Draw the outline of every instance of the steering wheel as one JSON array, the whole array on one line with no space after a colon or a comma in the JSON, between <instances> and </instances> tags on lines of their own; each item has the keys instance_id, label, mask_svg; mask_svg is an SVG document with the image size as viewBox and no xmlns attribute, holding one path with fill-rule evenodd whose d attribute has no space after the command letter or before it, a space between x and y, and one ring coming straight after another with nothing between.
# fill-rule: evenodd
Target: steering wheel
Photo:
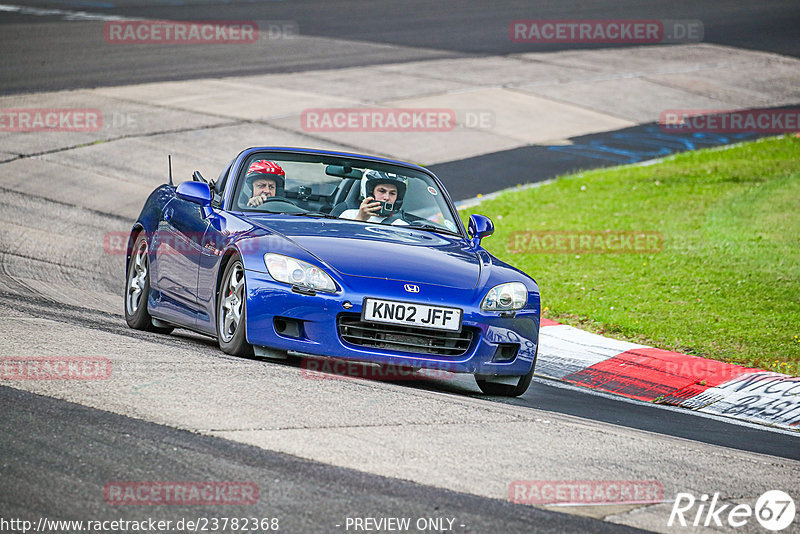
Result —
<instances>
[{"instance_id":1,"label":"steering wheel","mask_svg":"<svg viewBox=\"0 0 800 534\"><path fill-rule=\"evenodd\" d=\"M259 206L255 206L257 208L268 203L275 202L281 202L289 204L293 206L298 206L294 202L284 197L280 197L272 196L274 197L269 197L264 200ZM254 206L249 206L250 208L254 207Z\"/></svg>"},{"instance_id":2,"label":"steering wheel","mask_svg":"<svg viewBox=\"0 0 800 534\"><path fill-rule=\"evenodd\" d=\"M277 207L271 208L271 211L290 213L297 213L307 211L301 208L291 200L283 197L268 197L258 206L247 206L244 208L248 210L261 211L266 211L268 206L275 203L282 203L286 205L286 208Z\"/></svg>"}]
</instances>

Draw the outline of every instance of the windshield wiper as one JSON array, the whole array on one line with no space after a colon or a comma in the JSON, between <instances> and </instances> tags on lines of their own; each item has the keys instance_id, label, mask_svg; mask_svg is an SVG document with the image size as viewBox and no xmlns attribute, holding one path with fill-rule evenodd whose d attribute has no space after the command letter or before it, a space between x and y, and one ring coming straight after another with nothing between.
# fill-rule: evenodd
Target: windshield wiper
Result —
<instances>
[{"instance_id":1,"label":"windshield wiper","mask_svg":"<svg viewBox=\"0 0 800 534\"><path fill-rule=\"evenodd\" d=\"M443 228L437 225L426 223L417 224L413 223L408 226L412 228L448 234L448 235L461 236L457 233L445 228Z\"/></svg>"},{"instance_id":2,"label":"windshield wiper","mask_svg":"<svg viewBox=\"0 0 800 534\"><path fill-rule=\"evenodd\" d=\"M298 216L303 216L319 218L324 218L339 219L339 217L331 215L327 213L316 211L311 211L307 212L287 213L287 215Z\"/></svg>"},{"instance_id":3,"label":"windshield wiper","mask_svg":"<svg viewBox=\"0 0 800 534\"><path fill-rule=\"evenodd\" d=\"M259 214L285 214L285 213L281 211L277 211L266 209L260 210L250 209L252 210L247 210L246 213Z\"/></svg>"}]
</instances>

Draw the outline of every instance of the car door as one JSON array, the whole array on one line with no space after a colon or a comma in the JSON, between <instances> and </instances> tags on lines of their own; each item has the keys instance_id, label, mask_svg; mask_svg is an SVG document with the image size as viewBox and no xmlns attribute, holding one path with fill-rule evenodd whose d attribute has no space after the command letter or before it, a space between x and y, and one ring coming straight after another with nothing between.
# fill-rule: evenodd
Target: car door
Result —
<instances>
[{"instance_id":1,"label":"car door","mask_svg":"<svg viewBox=\"0 0 800 534\"><path fill-rule=\"evenodd\" d=\"M217 335L216 326L214 322L216 302L216 287L222 256L228 244L231 240L231 226L235 232L241 225L240 221L221 210L215 210L208 218L209 223L201 243L202 247L202 253L199 259L197 294L198 312L197 330L213 335Z\"/></svg>"},{"instance_id":2,"label":"car door","mask_svg":"<svg viewBox=\"0 0 800 534\"><path fill-rule=\"evenodd\" d=\"M161 222L155 233L154 240L158 265L154 271L157 289L161 292L160 313L166 319L173 319L189 326L195 326L198 311L197 292L198 268L203 254L202 247L202 240L208 226L208 221L204 218L201 207L197 204L175 197L165 205Z\"/></svg>"}]
</instances>

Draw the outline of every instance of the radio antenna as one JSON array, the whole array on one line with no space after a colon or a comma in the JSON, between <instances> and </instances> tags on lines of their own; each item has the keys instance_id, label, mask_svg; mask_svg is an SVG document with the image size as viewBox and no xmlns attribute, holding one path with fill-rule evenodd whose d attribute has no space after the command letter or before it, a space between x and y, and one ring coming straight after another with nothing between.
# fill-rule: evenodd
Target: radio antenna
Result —
<instances>
[{"instance_id":1,"label":"radio antenna","mask_svg":"<svg viewBox=\"0 0 800 534\"><path fill-rule=\"evenodd\" d=\"M168 155L169 177L169 184L170 186L174 185L173 182L172 170L171 159L171 155L172 154Z\"/></svg>"}]
</instances>

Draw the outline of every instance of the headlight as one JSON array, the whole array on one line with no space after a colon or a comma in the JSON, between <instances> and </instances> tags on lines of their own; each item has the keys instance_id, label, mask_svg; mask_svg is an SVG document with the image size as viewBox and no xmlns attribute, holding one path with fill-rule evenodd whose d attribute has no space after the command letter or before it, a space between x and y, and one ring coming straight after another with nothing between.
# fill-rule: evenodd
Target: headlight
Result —
<instances>
[{"instance_id":1,"label":"headlight","mask_svg":"<svg viewBox=\"0 0 800 534\"><path fill-rule=\"evenodd\" d=\"M269 273L277 281L318 291L329 292L336 292L336 287L330 276L319 268L306 262L301 261L287 256L270 253L264 254L264 260Z\"/></svg>"},{"instance_id":2,"label":"headlight","mask_svg":"<svg viewBox=\"0 0 800 534\"><path fill-rule=\"evenodd\" d=\"M519 282L511 282L498 285L489 290L481 304L481 309L485 311L513 311L521 309L527 304L527 289L523 283Z\"/></svg>"}]
</instances>

